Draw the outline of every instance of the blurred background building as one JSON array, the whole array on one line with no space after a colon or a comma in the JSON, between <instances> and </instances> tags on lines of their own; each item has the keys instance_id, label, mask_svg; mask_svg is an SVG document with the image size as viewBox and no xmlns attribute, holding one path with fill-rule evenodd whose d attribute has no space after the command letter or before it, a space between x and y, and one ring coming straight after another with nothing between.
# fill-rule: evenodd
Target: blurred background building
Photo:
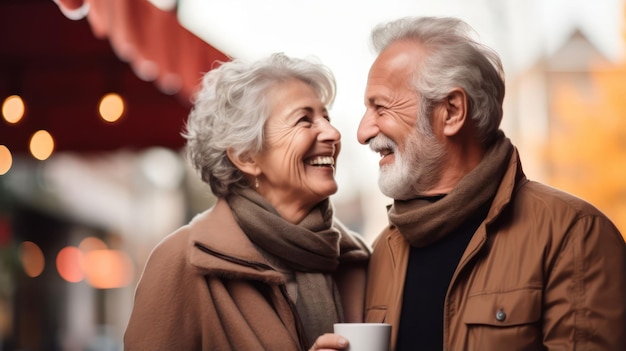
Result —
<instances>
[{"instance_id":1,"label":"blurred background building","mask_svg":"<svg viewBox=\"0 0 626 351\"><path fill-rule=\"evenodd\" d=\"M623 0L583 1L560 0L504 1L483 0L411 1L392 0L332 1L239 0L216 2L193 0L0 0L0 207L0 350L122 350L121 340L132 305L133 293L147 256L158 241L215 201L182 156L182 131L196 83L215 61L233 57L256 58L276 50L299 56L315 55L331 67L337 76L339 92L331 114L344 139L337 172L340 191L333 197L339 218L370 241L386 223L385 205L391 202L377 191L377 156L356 142L356 127L363 111L362 97L368 68L375 55L368 47L369 28L381 21L405 15L451 15L463 18L477 30L482 40L501 54L508 78L503 128L519 149L528 176L585 198L604 212L626 233L626 104L625 13Z\"/></svg>"}]
</instances>

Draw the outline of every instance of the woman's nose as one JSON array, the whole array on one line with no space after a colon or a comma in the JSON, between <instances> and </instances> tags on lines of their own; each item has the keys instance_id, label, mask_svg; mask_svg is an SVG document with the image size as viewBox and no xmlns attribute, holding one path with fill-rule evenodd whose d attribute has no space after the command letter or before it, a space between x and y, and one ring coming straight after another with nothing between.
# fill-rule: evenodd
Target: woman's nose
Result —
<instances>
[{"instance_id":1,"label":"woman's nose","mask_svg":"<svg viewBox=\"0 0 626 351\"><path fill-rule=\"evenodd\" d=\"M376 120L374 111L367 109L364 114L360 122L357 132L357 138L359 142L364 145L368 144L370 139L376 136L380 132L376 124Z\"/></svg>"},{"instance_id":2,"label":"woman's nose","mask_svg":"<svg viewBox=\"0 0 626 351\"><path fill-rule=\"evenodd\" d=\"M330 141L334 143L338 143L341 139L341 135L338 129L337 129L326 119L321 119L320 126L320 131L319 136L320 140L325 141Z\"/></svg>"}]
</instances>

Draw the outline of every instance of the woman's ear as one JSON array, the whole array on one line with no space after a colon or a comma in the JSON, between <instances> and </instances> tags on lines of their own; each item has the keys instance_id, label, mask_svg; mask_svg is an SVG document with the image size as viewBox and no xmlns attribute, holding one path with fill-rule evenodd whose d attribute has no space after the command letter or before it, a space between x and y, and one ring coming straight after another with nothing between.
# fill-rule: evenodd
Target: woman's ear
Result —
<instances>
[{"instance_id":1,"label":"woman's ear","mask_svg":"<svg viewBox=\"0 0 626 351\"><path fill-rule=\"evenodd\" d=\"M227 155L229 159L240 171L244 173L252 176L256 176L260 173L259 168L255 160L251 157L249 153L245 153L235 156L232 149L227 149Z\"/></svg>"},{"instance_id":2,"label":"woman's ear","mask_svg":"<svg viewBox=\"0 0 626 351\"><path fill-rule=\"evenodd\" d=\"M443 131L445 136L452 136L457 134L461 130L467 119L468 103L468 98L465 92L462 88L454 88L448 95L444 103L446 114L444 122L444 127Z\"/></svg>"}]
</instances>

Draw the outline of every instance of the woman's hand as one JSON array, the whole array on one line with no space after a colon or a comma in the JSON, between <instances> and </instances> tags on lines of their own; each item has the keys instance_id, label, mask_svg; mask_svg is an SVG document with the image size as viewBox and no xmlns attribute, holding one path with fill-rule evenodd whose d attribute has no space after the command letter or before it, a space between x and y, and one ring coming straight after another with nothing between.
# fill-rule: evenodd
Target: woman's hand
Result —
<instances>
[{"instance_id":1,"label":"woman's hand","mask_svg":"<svg viewBox=\"0 0 626 351\"><path fill-rule=\"evenodd\" d=\"M348 345L348 340L337 334L327 333L318 337L313 345L309 351L327 351L344 350Z\"/></svg>"}]
</instances>

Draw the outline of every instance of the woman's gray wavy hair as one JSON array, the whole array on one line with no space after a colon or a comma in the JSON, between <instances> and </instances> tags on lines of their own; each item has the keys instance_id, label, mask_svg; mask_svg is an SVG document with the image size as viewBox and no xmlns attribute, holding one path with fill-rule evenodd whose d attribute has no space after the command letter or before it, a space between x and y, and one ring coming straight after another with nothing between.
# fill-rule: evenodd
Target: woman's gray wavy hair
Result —
<instances>
[{"instance_id":1,"label":"woman's gray wavy hair","mask_svg":"<svg viewBox=\"0 0 626 351\"><path fill-rule=\"evenodd\" d=\"M414 86L420 98L420 116L429 116L436 103L443 101L451 90L456 87L462 87L469 97L468 115L474 122L480 139L484 145L489 145L496 137L503 114L502 105L505 93L504 72L499 55L491 49L473 39L470 34L476 34L471 27L460 19L445 17L407 17L374 27L371 37L374 48L379 53L394 41L401 40L414 40L424 47L427 54L415 69Z\"/></svg>"},{"instance_id":2,"label":"woman's gray wavy hair","mask_svg":"<svg viewBox=\"0 0 626 351\"><path fill-rule=\"evenodd\" d=\"M311 86L324 105L330 108L336 96L336 83L333 73L324 65L311 59L302 59L289 57L279 52L254 62L248 62L238 59L223 63L218 67L206 73L203 77L200 89L194 98L194 103L186 124L186 130L182 134L186 140L186 153L192 165L200 174L203 181L209 184L212 192L219 197L226 197L234 187L249 187L248 182L244 176L230 161L226 153L230 149L234 157L242 155L254 155L262 150L264 143L264 126L271 112L269 92L276 85L294 79L300 80Z\"/></svg>"}]
</instances>

